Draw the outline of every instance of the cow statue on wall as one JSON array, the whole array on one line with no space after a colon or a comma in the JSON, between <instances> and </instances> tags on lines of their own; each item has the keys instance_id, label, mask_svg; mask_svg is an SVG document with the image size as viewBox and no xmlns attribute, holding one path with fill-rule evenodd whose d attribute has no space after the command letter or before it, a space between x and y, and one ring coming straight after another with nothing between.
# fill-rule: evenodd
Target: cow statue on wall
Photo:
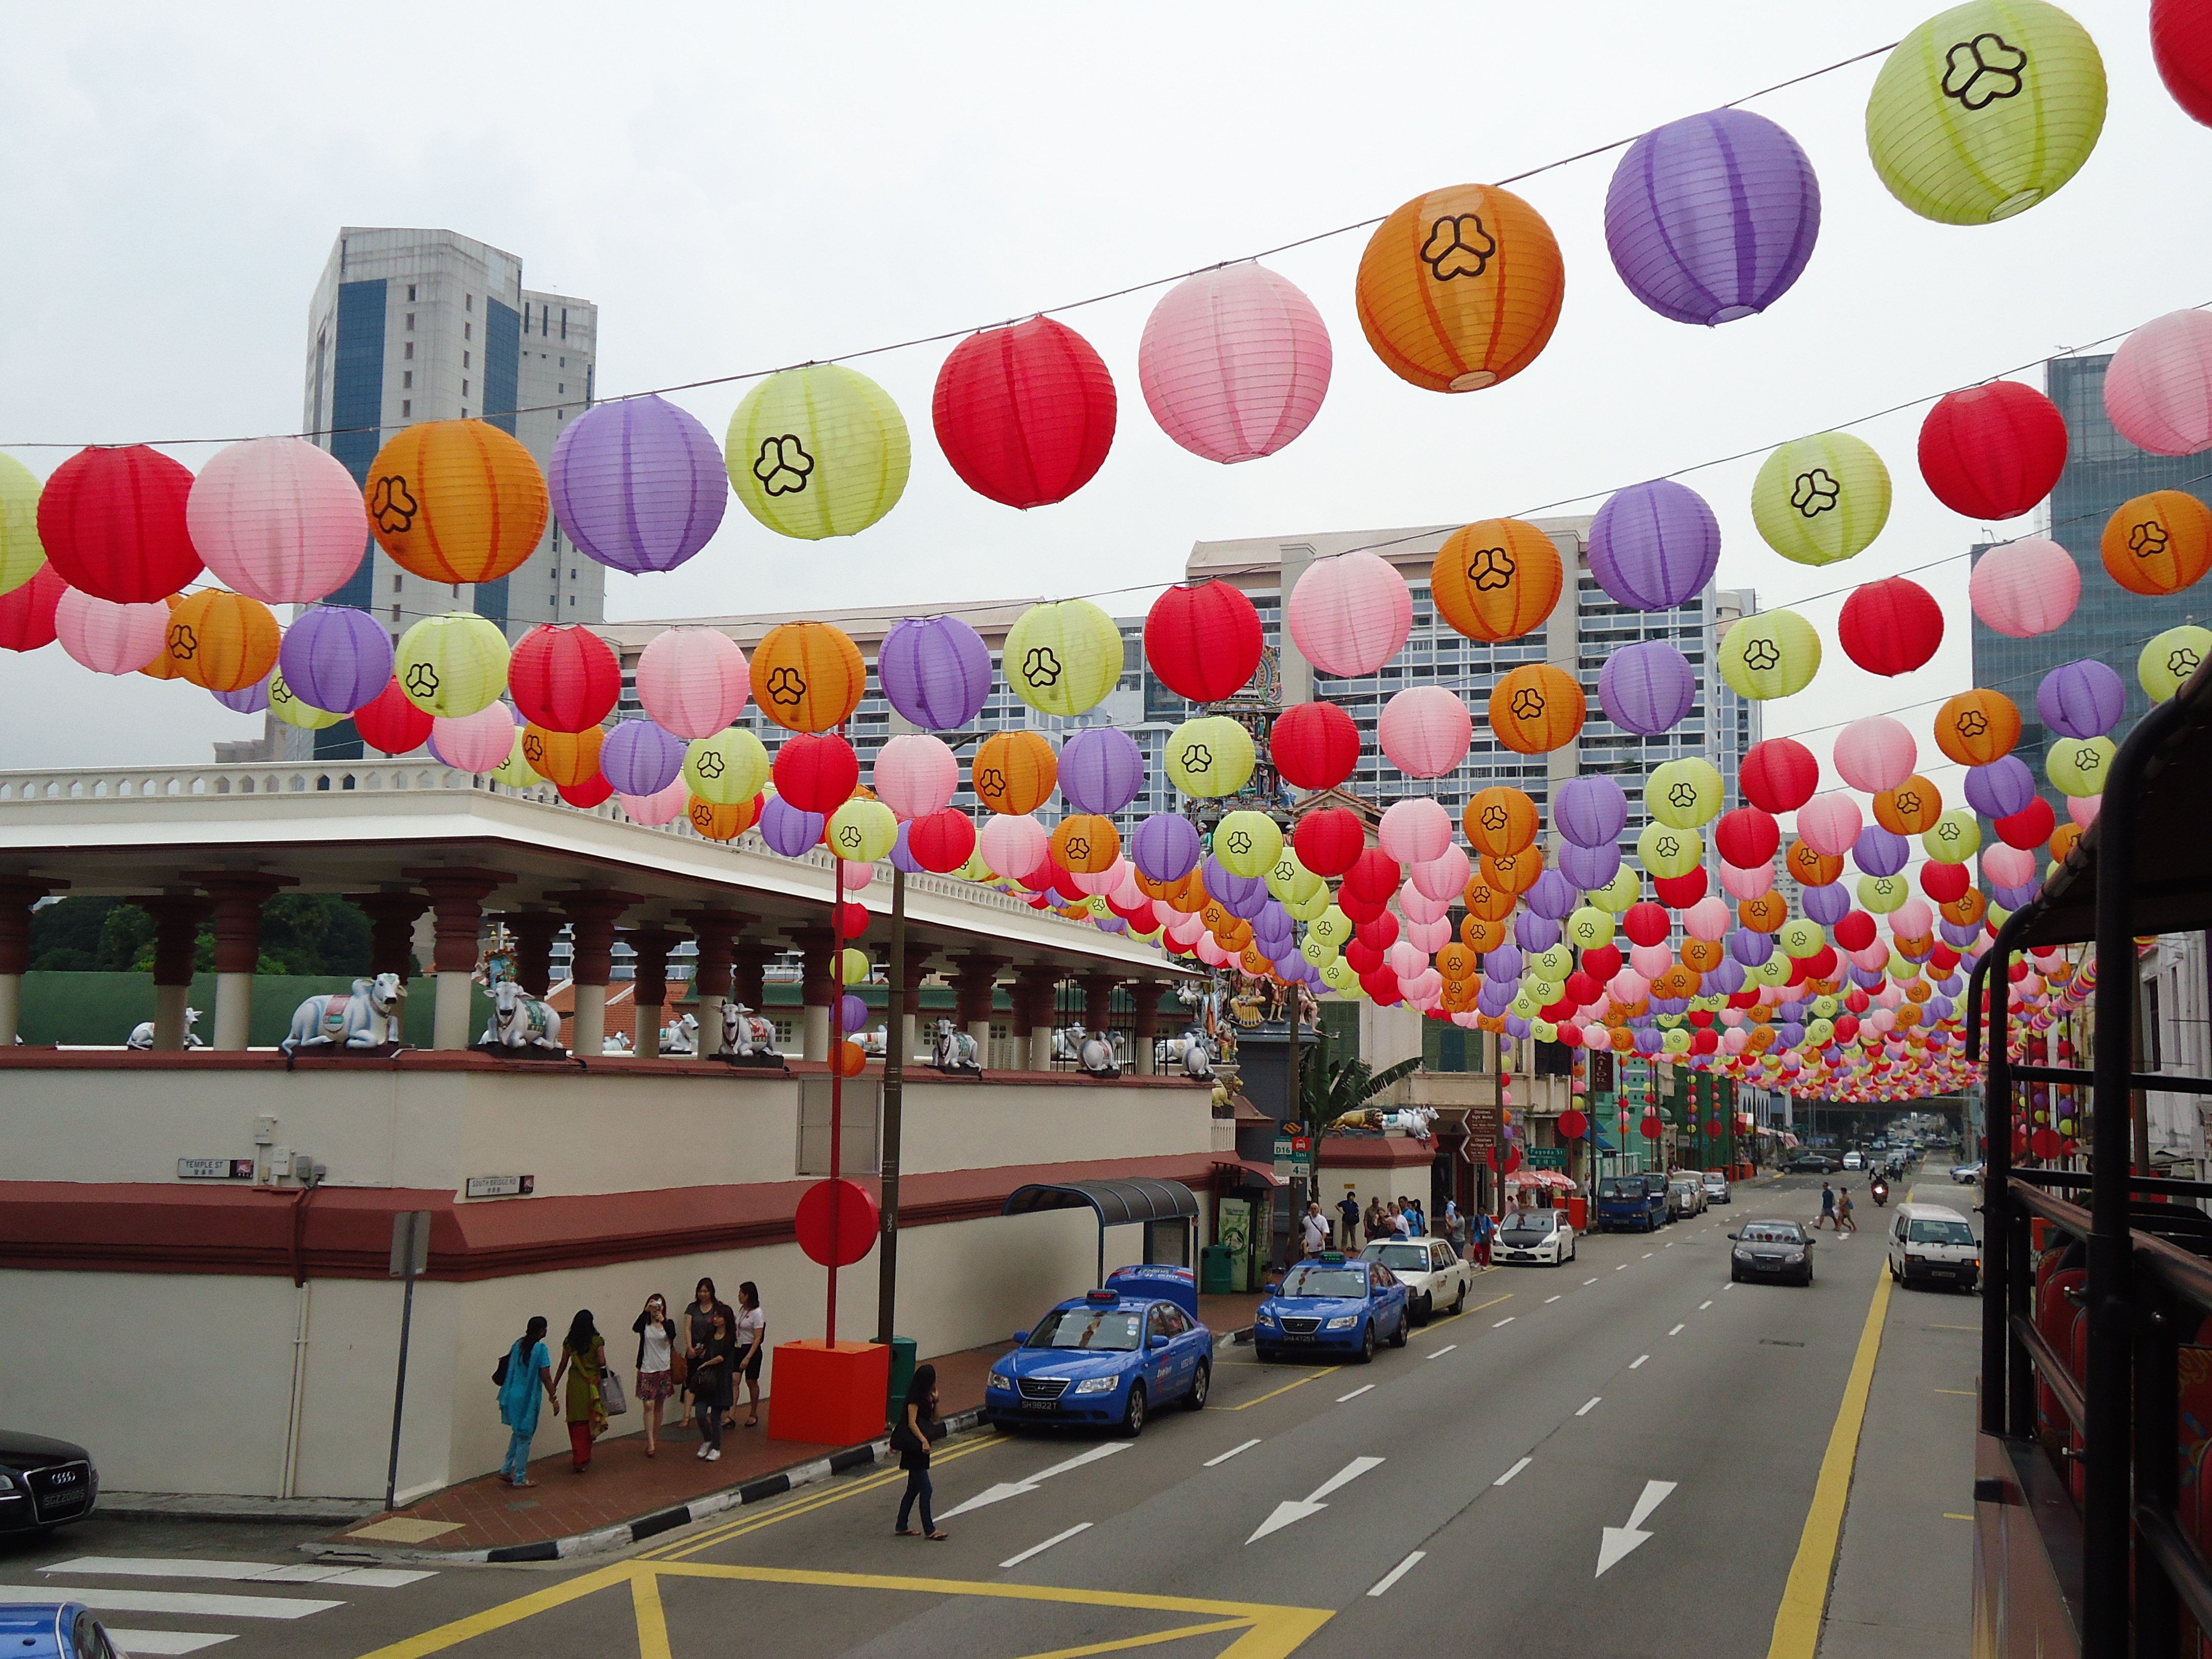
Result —
<instances>
[{"instance_id":1,"label":"cow statue on wall","mask_svg":"<svg viewBox=\"0 0 2212 1659\"><path fill-rule=\"evenodd\" d=\"M934 1025L933 1066L941 1073L981 1076L981 1069L978 1061L976 1042L969 1033L957 1027L951 1019L940 1018Z\"/></svg>"},{"instance_id":2,"label":"cow statue on wall","mask_svg":"<svg viewBox=\"0 0 2212 1659\"><path fill-rule=\"evenodd\" d=\"M732 999L723 1003L723 1059L736 1065L782 1069L784 1061L775 1048L776 1037L773 1022L739 1001Z\"/></svg>"},{"instance_id":3,"label":"cow statue on wall","mask_svg":"<svg viewBox=\"0 0 2212 1659\"><path fill-rule=\"evenodd\" d=\"M155 1044L155 1022L141 1022L132 1030L125 1044L128 1048L135 1050L150 1050ZM203 1040L198 1037L193 1029L201 1016L201 1012L188 1006L184 1012L184 1048L192 1048L204 1046Z\"/></svg>"},{"instance_id":4,"label":"cow statue on wall","mask_svg":"<svg viewBox=\"0 0 2212 1659\"><path fill-rule=\"evenodd\" d=\"M493 1006L492 1014L479 1043L480 1048L562 1052L560 1038L562 1022L560 1015L544 1000L532 997L516 980L501 978L489 987Z\"/></svg>"},{"instance_id":5,"label":"cow statue on wall","mask_svg":"<svg viewBox=\"0 0 2212 1659\"><path fill-rule=\"evenodd\" d=\"M289 1033L279 1047L289 1055L307 1048L354 1050L380 1048L398 1042L400 1006L407 994L406 983L398 974L388 972L354 980L349 994L315 995L304 1000L295 1011Z\"/></svg>"}]
</instances>

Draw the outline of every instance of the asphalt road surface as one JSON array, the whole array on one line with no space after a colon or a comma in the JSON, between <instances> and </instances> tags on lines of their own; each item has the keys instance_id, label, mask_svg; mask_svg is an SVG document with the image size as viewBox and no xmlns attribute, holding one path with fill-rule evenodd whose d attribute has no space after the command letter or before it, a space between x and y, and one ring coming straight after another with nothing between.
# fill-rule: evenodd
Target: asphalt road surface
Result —
<instances>
[{"instance_id":1,"label":"asphalt road surface","mask_svg":"<svg viewBox=\"0 0 2212 1659\"><path fill-rule=\"evenodd\" d=\"M981 1431L939 1445L934 1479L945 1543L891 1535L902 1474L868 1471L667 1536L644 1549L551 1567L428 1565L351 1571L313 1563L297 1549L312 1528L95 1520L39 1545L0 1546L0 1592L78 1595L147 1652L212 1651L227 1659L283 1655L678 1659L740 1652L1011 1659L1155 1649L1166 1656L1363 1656L1477 1644L1534 1655L1749 1656L1768 1652L1871 1308L1890 1307L1882 1371L1910 1366L1911 1399L1876 1383L1878 1408L1905 1410L1969 1352L1977 1297L1934 1298L1900 1320L1881 1291L1883 1213L1862 1200L1863 1235L1819 1237L1810 1290L1729 1282L1727 1231L1760 1216L1811 1218L1819 1178L1747 1184L1735 1203L1646 1236L1586 1237L1573 1264L1486 1273L1462 1316L1439 1318L1369 1364L1257 1364L1249 1347L1221 1346L1209 1407L1165 1409L1135 1443L1102 1433ZM1935 1607L1964 1607L1963 1556L1945 1547L1890 1582ZM1971 1418L1928 1429L1936 1455L1971 1466ZM1897 1504L1972 1510L1942 1479ZM1970 1210L1974 1194L1922 1178L1922 1197Z\"/></svg>"}]
</instances>

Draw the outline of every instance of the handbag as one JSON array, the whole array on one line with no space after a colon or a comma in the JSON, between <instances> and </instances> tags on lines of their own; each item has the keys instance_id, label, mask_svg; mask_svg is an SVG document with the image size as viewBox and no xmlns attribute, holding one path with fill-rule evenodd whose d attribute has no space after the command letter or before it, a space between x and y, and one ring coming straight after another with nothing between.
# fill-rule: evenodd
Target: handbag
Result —
<instances>
[{"instance_id":1,"label":"handbag","mask_svg":"<svg viewBox=\"0 0 2212 1659\"><path fill-rule=\"evenodd\" d=\"M497 1363L492 1374L492 1379L496 1386L503 1388L507 1382L513 1354L511 1351L501 1355Z\"/></svg>"},{"instance_id":2,"label":"handbag","mask_svg":"<svg viewBox=\"0 0 2212 1659\"><path fill-rule=\"evenodd\" d=\"M629 1408L629 1402L617 1373L610 1366L603 1366L599 1379L599 1389L605 1410L610 1416L623 1414Z\"/></svg>"},{"instance_id":3,"label":"handbag","mask_svg":"<svg viewBox=\"0 0 2212 1659\"><path fill-rule=\"evenodd\" d=\"M680 1390L685 1383L689 1374L690 1365L687 1351L672 1343L671 1354L671 1376L672 1384Z\"/></svg>"}]
</instances>

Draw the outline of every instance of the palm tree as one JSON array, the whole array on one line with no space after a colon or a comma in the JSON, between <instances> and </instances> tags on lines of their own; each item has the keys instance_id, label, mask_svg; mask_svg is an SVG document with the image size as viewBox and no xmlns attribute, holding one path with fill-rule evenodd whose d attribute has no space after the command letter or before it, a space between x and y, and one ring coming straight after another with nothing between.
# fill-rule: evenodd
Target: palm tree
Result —
<instances>
[{"instance_id":1,"label":"palm tree","mask_svg":"<svg viewBox=\"0 0 2212 1659\"><path fill-rule=\"evenodd\" d=\"M1378 1073L1355 1054L1333 1060L1329 1057L1328 1038L1324 1033L1315 1057L1301 1069L1301 1105L1316 1135L1338 1117L1359 1109L1419 1067L1421 1061L1419 1056L1393 1065Z\"/></svg>"}]
</instances>

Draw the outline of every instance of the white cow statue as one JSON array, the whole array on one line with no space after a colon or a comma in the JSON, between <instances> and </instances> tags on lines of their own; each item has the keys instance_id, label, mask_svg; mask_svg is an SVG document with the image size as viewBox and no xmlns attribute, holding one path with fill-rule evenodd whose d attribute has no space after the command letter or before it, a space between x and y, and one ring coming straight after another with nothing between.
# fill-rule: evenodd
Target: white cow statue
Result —
<instances>
[{"instance_id":1,"label":"white cow statue","mask_svg":"<svg viewBox=\"0 0 2212 1659\"><path fill-rule=\"evenodd\" d=\"M1156 1066L1164 1074L1178 1066L1184 1077L1193 1080L1206 1081L1213 1078L1212 1046L1195 1024L1181 1038L1158 1039L1156 1042Z\"/></svg>"},{"instance_id":2,"label":"white cow statue","mask_svg":"<svg viewBox=\"0 0 2212 1659\"><path fill-rule=\"evenodd\" d=\"M774 1065L781 1063L775 1048L775 1032L772 1020L759 1015L740 1001L731 1000L723 1003L723 1056L735 1061L757 1065Z\"/></svg>"},{"instance_id":3,"label":"white cow statue","mask_svg":"<svg viewBox=\"0 0 2212 1659\"><path fill-rule=\"evenodd\" d=\"M1079 1050L1079 1066L1085 1075L1101 1079L1118 1079L1121 1074L1120 1066L1116 1064L1114 1046L1108 1035L1085 1033L1081 1039Z\"/></svg>"},{"instance_id":4,"label":"white cow statue","mask_svg":"<svg viewBox=\"0 0 2212 1659\"><path fill-rule=\"evenodd\" d=\"M661 1029L659 1049L663 1055L689 1055L696 1054L696 1041L700 1025L696 1015L686 1012Z\"/></svg>"},{"instance_id":5,"label":"white cow statue","mask_svg":"<svg viewBox=\"0 0 2212 1659\"><path fill-rule=\"evenodd\" d=\"M155 1044L155 1023L149 1021L141 1023L133 1029L127 1041L126 1048L137 1050L150 1050ZM190 1048L205 1046L192 1030L201 1015L201 1011L187 1006L184 1014L184 1047Z\"/></svg>"},{"instance_id":6,"label":"white cow statue","mask_svg":"<svg viewBox=\"0 0 2212 1659\"><path fill-rule=\"evenodd\" d=\"M971 1035L956 1026L951 1019L940 1018L934 1025L933 1066L942 1073L981 1075L975 1042Z\"/></svg>"},{"instance_id":7,"label":"white cow statue","mask_svg":"<svg viewBox=\"0 0 2212 1659\"><path fill-rule=\"evenodd\" d=\"M562 1018L545 1001L531 997L519 981L501 978L489 988L494 1010L479 1046L528 1048L561 1049Z\"/></svg>"},{"instance_id":8,"label":"white cow statue","mask_svg":"<svg viewBox=\"0 0 2212 1659\"><path fill-rule=\"evenodd\" d=\"M398 974L386 972L370 978L356 978L349 994L317 995L306 1000L296 1009L289 1036L280 1046L288 1055L303 1048L375 1048L397 1041L398 1017L407 987Z\"/></svg>"}]
</instances>

